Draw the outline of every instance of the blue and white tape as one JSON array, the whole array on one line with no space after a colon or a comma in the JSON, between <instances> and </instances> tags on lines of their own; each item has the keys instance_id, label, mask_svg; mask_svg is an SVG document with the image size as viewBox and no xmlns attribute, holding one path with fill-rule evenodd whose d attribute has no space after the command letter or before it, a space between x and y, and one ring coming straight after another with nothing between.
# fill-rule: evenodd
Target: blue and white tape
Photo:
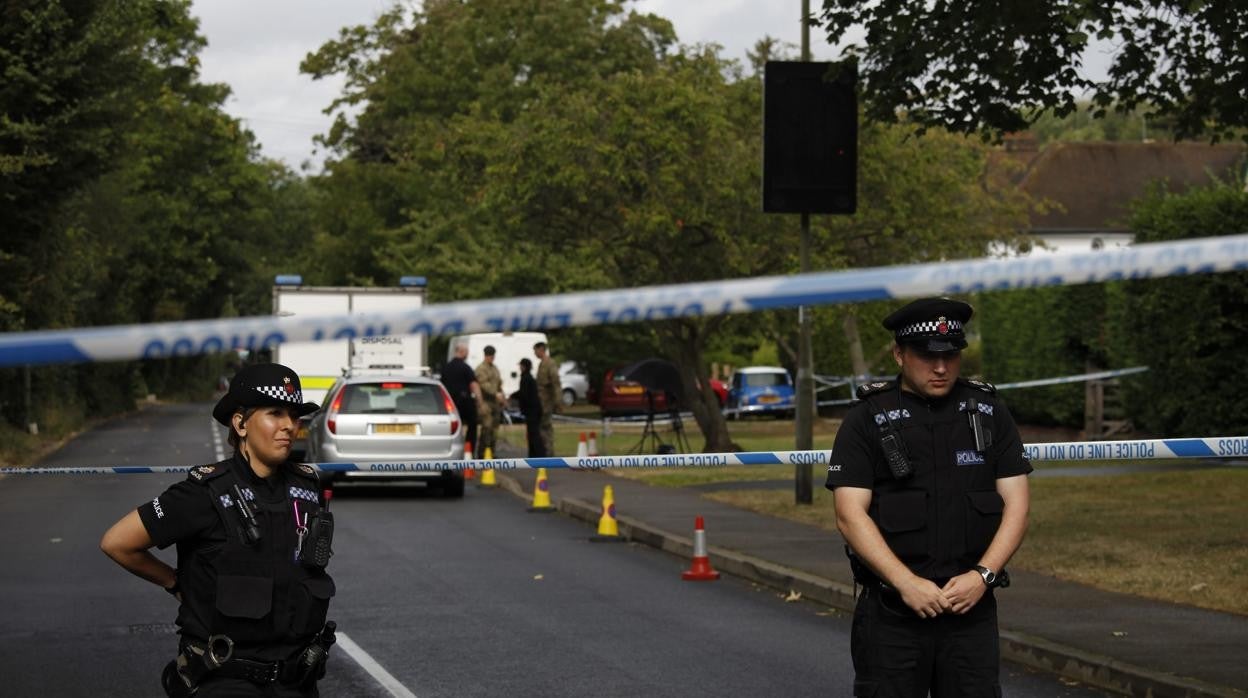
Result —
<instances>
[{"instance_id":1,"label":"blue and white tape","mask_svg":"<svg viewBox=\"0 0 1248 698\"><path fill-rule=\"evenodd\" d=\"M1228 437L1072 442L1029 444L1024 446L1025 453L1031 461L1088 461L1111 460L1147 460L1201 458L1225 458L1248 457L1248 436L1232 436Z\"/></svg>"},{"instance_id":2,"label":"blue and white tape","mask_svg":"<svg viewBox=\"0 0 1248 698\"><path fill-rule=\"evenodd\" d=\"M560 458L512 458L481 460L338 462L313 464L322 471L340 473L388 473L454 471L473 469L521 470L542 468L585 470L645 467L714 467L770 465L829 465L832 451L826 450L695 454L633 455ZM1044 443L1023 445L1026 454L1031 461L1068 461L1248 458L1248 436L1225 437ZM96 467L2 467L0 474L23 475L83 475L185 473L192 466L100 466Z\"/></svg>"},{"instance_id":3,"label":"blue and white tape","mask_svg":"<svg viewBox=\"0 0 1248 698\"><path fill-rule=\"evenodd\" d=\"M1150 368L1141 366L1128 368L1067 376L999 384L994 384L997 390L1065 384L1114 378L1146 372Z\"/></svg>"},{"instance_id":4,"label":"blue and white tape","mask_svg":"<svg viewBox=\"0 0 1248 698\"><path fill-rule=\"evenodd\" d=\"M323 341L366 336L422 334L451 335L478 332L536 330L756 311L777 308L1084 283L1248 269L1248 234L1170 243L1152 243L1085 253L994 259L980 259L761 278L441 304L411 310L328 316L254 317L0 334L0 367L196 355L239 348L253 350L286 342Z\"/></svg>"}]
</instances>

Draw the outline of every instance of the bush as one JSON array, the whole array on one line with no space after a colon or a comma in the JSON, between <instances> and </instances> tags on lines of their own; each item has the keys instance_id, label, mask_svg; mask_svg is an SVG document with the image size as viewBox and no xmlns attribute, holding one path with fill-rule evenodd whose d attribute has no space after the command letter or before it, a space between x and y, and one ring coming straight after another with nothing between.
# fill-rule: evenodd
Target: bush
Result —
<instances>
[{"instance_id":1,"label":"bush","mask_svg":"<svg viewBox=\"0 0 1248 698\"><path fill-rule=\"evenodd\" d=\"M1150 371L1126 384L1128 412L1139 428L1170 437L1196 437L1243 434L1248 427L1248 404L1241 393L1248 384L1248 364L1243 359L1243 348L1248 342L1248 272L1223 273L1126 282L1108 288L1109 307L1108 322L1112 353L1118 363L1150 365ZM1173 195L1157 189L1134 206L1132 222L1139 243L1248 233L1248 195L1239 181Z\"/></svg>"}]
</instances>

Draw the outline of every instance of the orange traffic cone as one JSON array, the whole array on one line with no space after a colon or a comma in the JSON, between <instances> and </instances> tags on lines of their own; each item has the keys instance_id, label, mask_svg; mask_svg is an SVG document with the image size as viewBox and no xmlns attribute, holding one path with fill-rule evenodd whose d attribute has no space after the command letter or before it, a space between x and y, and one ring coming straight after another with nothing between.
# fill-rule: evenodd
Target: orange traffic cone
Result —
<instances>
[{"instance_id":1,"label":"orange traffic cone","mask_svg":"<svg viewBox=\"0 0 1248 698\"><path fill-rule=\"evenodd\" d=\"M488 468L483 470L481 478L478 483L478 487L487 488L498 487L494 468ZM483 453L485 461L493 460L492 447L486 446Z\"/></svg>"},{"instance_id":2,"label":"orange traffic cone","mask_svg":"<svg viewBox=\"0 0 1248 698\"><path fill-rule=\"evenodd\" d=\"M465 442L464 453L464 459L469 461L473 460L474 451L472 442ZM469 466L464 469L464 480L471 480L475 479L475 470Z\"/></svg>"},{"instance_id":3,"label":"orange traffic cone","mask_svg":"<svg viewBox=\"0 0 1248 698\"><path fill-rule=\"evenodd\" d=\"M534 490L532 504L526 511L533 513L549 513L556 510L552 505L549 493L549 486L546 468L539 468L537 474L537 478Z\"/></svg>"},{"instance_id":4,"label":"orange traffic cone","mask_svg":"<svg viewBox=\"0 0 1248 698\"><path fill-rule=\"evenodd\" d=\"M588 457L598 457L599 455L596 440L596 432L590 432L588 442Z\"/></svg>"},{"instance_id":5,"label":"orange traffic cone","mask_svg":"<svg viewBox=\"0 0 1248 698\"><path fill-rule=\"evenodd\" d=\"M720 574L712 568L707 552L703 516L697 516L695 520L694 549L692 564L690 569L682 573L682 579L688 581L711 581L719 579Z\"/></svg>"},{"instance_id":6,"label":"orange traffic cone","mask_svg":"<svg viewBox=\"0 0 1248 698\"><path fill-rule=\"evenodd\" d=\"M588 456L588 447L586 433L584 432L580 432L578 445L576 455L577 458L584 458Z\"/></svg>"},{"instance_id":7,"label":"orange traffic cone","mask_svg":"<svg viewBox=\"0 0 1248 698\"><path fill-rule=\"evenodd\" d=\"M624 540L620 535L616 515L612 485L605 485L602 501L602 511L596 535L589 538L593 542L619 542Z\"/></svg>"}]
</instances>

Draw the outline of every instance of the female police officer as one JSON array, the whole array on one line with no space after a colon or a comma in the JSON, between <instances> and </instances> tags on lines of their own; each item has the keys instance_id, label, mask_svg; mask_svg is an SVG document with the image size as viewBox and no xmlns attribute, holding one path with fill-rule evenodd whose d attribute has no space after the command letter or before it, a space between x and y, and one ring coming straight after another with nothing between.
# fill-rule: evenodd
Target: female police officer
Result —
<instances>
[{"instance_id":1,"label":"female police officer","mask_svg":"<svg viewBox=\"0 0 1248 698\"><path fill-rule=\"evenodd\" d=\"M1027 474L1031 471L1014 420L989 384L959 378L961 351L966 345L964 328L973 313L970 305L941 297L913 301L883 320L897 340L892 352L901 372L897 380L859 387L860 402L848 412L834 443L826 487L833 489L838 527L851 548L855 579L864 585L852 621L851 650L856 675L854 694L882 698L927 696L972 698L1000 696L998 636L993 588L1008 583L1003 567L1019 546L1025 531L1029 500Z\"/></svg>"},{"instance_id":2,"label":"female police officer","mask_svg":"<svg viewBox=\"0 0 1248 698\"><path fill-rule=\"evenodd\" d=\"M318 409L317 404L303 402L299 377L285 365L263 364L241 369L213 411L214 418L229 429L234 456L218 463L192 468L188 477L125 516L103 535L101 550L130 572L164 588L181 602L177 618L180 636L178 658L167 666L161 680L170 696L317 696L316 681L323 675L326 654L333 641L333 623L324 622L334 584L325 572L333 523L319 492L316 469L287 461L299 418ZM149 551L153 545L162 549L176 543L178 568L168 566Z\"/></svg>"}]
</instances>

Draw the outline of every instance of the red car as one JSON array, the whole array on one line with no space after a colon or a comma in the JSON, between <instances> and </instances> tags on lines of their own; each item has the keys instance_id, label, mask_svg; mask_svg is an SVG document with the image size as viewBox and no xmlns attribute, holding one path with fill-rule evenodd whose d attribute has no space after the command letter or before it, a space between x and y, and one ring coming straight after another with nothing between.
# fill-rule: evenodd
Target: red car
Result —
<instances>
[{"instance_id":1,"label":"red car","mask_svg":"<svg viewBox=\"0 0 1248 698\"><path fill-rule=\"evenodd\" d=\"M671 362L661 359L647 359L635 363L610 369L605 374L598 402L604 416L642 415L650 411L665 412L673 407L680 408L682 391L678 369ZM722 382L710 378L710 384L717 396L721 409L727 398L727 388Z\"/></svg>"}]
</instances>

